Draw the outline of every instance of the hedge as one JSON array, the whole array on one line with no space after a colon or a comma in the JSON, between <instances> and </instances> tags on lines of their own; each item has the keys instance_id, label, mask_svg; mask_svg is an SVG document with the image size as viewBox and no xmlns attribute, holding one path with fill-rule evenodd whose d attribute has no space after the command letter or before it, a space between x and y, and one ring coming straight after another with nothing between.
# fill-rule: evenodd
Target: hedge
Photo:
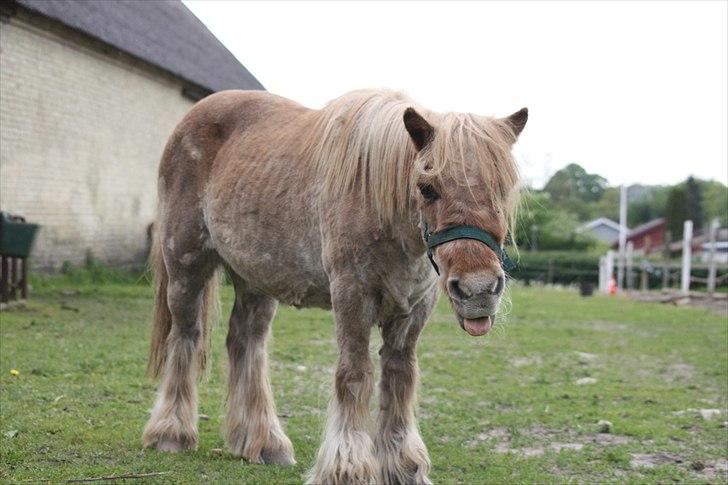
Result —
<instances>
[{"instance_id":1,"label":"hedge","mask_svg":"<svg viewBox=\"0 0 728 485\"><path fill-rule=\"evenodd\" d=\"M591 282L598 285L599 265L600 255L588 252L572 251L543 251L533 252L523 251L513 259L518 261L518 267L510 273L512 278L528 283L535 281L546 283L554 283L567 285L583 282Z\"/></svg>"},{"instance_id":2,"label":"hedge","mask_svg":"<svg viewBox=\"0 0 728 485\"><path fill-rule=\"evenodd\" d=\"M518 262L517 268L510 273L511 278L527 283L536 282L568 285L589 282L598 285L600 253L573 251L540 251L536 252L522 251L518 256L510 252L513 259ZM662 287L663 277L663 269L660 261L650 261L652 267L648 275L648 286L653 289ZM635 258L633 269L633 284L635 288L639 288L640 284L642 258ZM706 268L692 268L691 277L706 279L708 272ZM679 286L680 270L672 268L671 273L671 287ZM697 289L706 287L706 283L693 281L690 287ZM719 280L718 288L725 288L728 284L728 279ZM727 272L719 268L718 273L719 277Z\"/></svg>"}]
</instances>

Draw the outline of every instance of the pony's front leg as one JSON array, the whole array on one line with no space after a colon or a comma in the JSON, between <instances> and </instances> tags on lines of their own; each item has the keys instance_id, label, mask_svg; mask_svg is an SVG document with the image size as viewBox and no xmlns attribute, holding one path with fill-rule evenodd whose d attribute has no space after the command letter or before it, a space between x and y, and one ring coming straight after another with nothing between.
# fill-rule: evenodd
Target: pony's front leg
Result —
<instances>
[{"instance_id":1,"label":"pony's front leg","mask_svg":"<svg viewBox=\"0 0 728 485\"><path fill-rule=\"evenodd\" d=\"M335 376L334 395L330 404L324 438L317 455L316 462L309 474L308 484L360 484L376 482L377 468L373 452L373 443L369 433L371 425L368 407L373 387L373 369L369 354L369 340L375 307L373 298L369 298L352 282L340 279L332 281L332 301L336 324L337 339L340 352Z\"/></svg>"},{"instance_id":2,"label":"pony's front leg","mask_svg":"<svg viewBox=\"0 0 728 485\"><path fill-rule=\"evenodd\" d=\"M381 351L380 409L377 420L376 453L379 465L378 483L387 484L427 484L431 483L427 476L430 469L430 462L426 448L419 433L414 413L416 388L418 371L416 352L417 341L424 324L432 309L436 300L436 292L434 291L423 299L406 318L388 322L382 328L383 344Z\"/></svg>"}]
</instances>

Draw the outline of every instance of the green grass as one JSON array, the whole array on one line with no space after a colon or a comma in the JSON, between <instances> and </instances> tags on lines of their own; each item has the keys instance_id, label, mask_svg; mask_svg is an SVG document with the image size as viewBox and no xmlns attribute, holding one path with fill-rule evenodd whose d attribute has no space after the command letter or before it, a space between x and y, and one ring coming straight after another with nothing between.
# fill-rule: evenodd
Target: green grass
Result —
<instances>
[{"instance_id":1,"label":"green grass","mask_svg":"<svg viewBox=\"0 0 728 485\"><path fill-rule=\"evenodd\" d=\"M456 324L443 300L423 333L419 349L421 376L419 413L421 430L434 465L431 477L436 483L469 483L724 482L727 475L714 467L727 463L728 345L727 318L705 310L635 302L607 297L581 298L573 292L533 288L512 289L513 309L506 322L485 339L469 338ZM336 354L332 319L328 312L279 308L271 349L271 373L279 413L295 448L298 465L290 468L249 464L213 450L224 447L220 431L224 406L224 325L215 330L211 377L200 385L200 412L210 417L200 422L200 445L198 451L170 456L141 448L140 435L154 396L154 384L144 377L151 298L148 287L129 280L95 286L93 280L70 276L40 283L26 306L1 312L0 377L0 481L44 480L50 481L128 473L170 472L149 481L185 483L218 482L259 483L297 483L311 463L320 440ZM674 458L653 468L633 467L634 454L659 454ZM692 409L720 408L720 415L707 421ZM612 421L612 434L598 434L598 420ZM223 291L223 310L229 312L232 293L228 286ZM583 376L598 379L593 385L576 385ZM374 359L380 339L374 336L371 351Z\"/></svg>"}]
</instances>

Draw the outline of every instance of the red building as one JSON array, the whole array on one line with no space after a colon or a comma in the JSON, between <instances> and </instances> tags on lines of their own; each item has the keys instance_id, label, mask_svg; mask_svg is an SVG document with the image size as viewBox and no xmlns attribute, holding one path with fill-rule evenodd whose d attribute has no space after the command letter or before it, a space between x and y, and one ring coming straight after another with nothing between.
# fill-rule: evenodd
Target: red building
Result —
<instances>
[{"instance_id":1,"label":"red building","mask_svg":"<svg viewBox=\"0 0 728 485\"><path fill-rule=\"evenodd\" d=\"M632 242L635 250L642 250L646 253L657 251L662 249L664 242L666 227L666 220L663 218L658 218L637 227L630 231L627 236L627 243Z\"/></svg>"}]
</instances>

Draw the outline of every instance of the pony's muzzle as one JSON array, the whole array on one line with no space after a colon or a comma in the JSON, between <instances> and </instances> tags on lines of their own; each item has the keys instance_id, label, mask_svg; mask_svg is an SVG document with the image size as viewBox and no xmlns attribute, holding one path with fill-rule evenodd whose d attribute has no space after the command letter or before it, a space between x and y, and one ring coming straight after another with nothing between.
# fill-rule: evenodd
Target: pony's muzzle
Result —
<instances>
[{"instance_id":1,"label":"pony's muzzle","mask_svg":"<svg viewBox=\"0 0 728 485\"><path fill-rule=\"evenodd\" d=\"M445 286L461 327L471 335L478 336L486 334L492 327L501 296L505 287L505 275L501 272L496 273L486 272L479 272L474 274L449 277Z\"/></svg>"},{"instance_id":2,"label":"pony's muzzle","mask_svg":"<svg viewBox=\"0 0 728 485\"><path fill-rule=\"evenodd\" d=\"M452 277L448 278L447 285L447 289L451 298L461 301L467 301L471 299L477 299L488 298L493 296L500 297L505 286L505 277L503 273L496 275L487 274L483 276L466 278Z\"/></svg>"}]
</instances>

